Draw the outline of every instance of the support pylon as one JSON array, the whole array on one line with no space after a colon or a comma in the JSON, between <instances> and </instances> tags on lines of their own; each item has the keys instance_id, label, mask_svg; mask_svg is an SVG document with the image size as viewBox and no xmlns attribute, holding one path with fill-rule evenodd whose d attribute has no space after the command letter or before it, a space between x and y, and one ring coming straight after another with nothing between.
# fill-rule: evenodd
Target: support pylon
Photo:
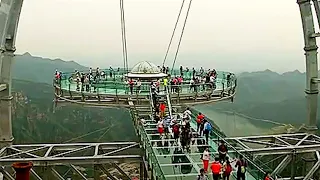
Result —
<instances>
[{"instance_id":1,"label":"support pylon","mask_svg":"<svg viewBox=\"0 0 320 180\"><path fill-rule=\"evenodd\" d=\"M16 172L16 180L30 180L30 169L31 169L33 165L32 162L30 162L24 163L26 162L21 163L17 162L18 163L14 163L12 166Z\"/></svg>"}]
</instances>

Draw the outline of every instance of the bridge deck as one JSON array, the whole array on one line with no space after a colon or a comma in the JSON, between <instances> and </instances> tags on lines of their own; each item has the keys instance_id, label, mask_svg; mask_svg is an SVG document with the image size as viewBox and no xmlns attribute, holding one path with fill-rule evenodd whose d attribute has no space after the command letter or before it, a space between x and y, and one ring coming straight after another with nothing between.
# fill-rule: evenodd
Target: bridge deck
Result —
<instances>
[{"instance_id":1,"label":"bridge deck","mask_svg":"<svg viewBox=\"0 0 320 180\"><path fill-rule=\"evenodd\" d=\"M151 153L156 157L152 158L149 158L149 164L159 167L156 174L164 179L171 180L183 179L188 180L194 180L203 166L200 158L204 150L206 145L202 145L197 142L199 139L203 139L203 137L196 138L192 144L190 148L191 152L183 152L179 150L179 142L178 145L174 143L174 140L170 134L164 138L160 138L159 134L157 131L157 125L151 116L146 116L147 120L145 120L146 124L142 125L140 131L141 137L145 144L149 144L149 148L150 149L146 148L147 153ZM261 179L263 178L264 174L263 170L258 167L258 166L248 159L247 158L248 166L248 171L246 174L246 179L250 180ZM217 132L213 132L213 136L210 136L209 145L210 150L212 158L217 154L218 143L217 139L222 138ZM239 157L240 153L234 147L229 147L229 151L228 156L233 160ZM194 134L196 134L196 126L195 118L197 114L193 113L192 115L191 128ZM235 160L232 164L234 169L231 179L235 179L236 175ZM169 114L172 114L172 111L169 98L167 95ZM210 180L212 178L211 172L209 173ZM150 110L151 115L153 110Z\"/></svg>"},{"instance_id":2,"label":"bridge deck","mask_svg":"<svg viewBox=\"0 0 320 180\"><path fill-rule=\"evenodd\" d=\"M151 143L158 162L166 179L169 180L178 178L179 179L194 180L197 175L198 175L199 169L203 167L202 162L200 158L204 149L205 145L198 145L195 142L191 147L191 152L187 153L179 152L181 153L174 152L177 151L178 146L173 144L173 138L161 140L159 138L159 133L157 133L156 124L153 120L147 120L147 124L144 129L149 138ZM265 174L258 169L249 169L249 172L246 177L248 180L252 180L261 178ZM217 153L217 143L212 140L209 143L212 160ZM233 159L238 157L239 153L235 151L231 151L228 156ZM178 163L173 163L173 159L180 157L185 159ZM194 122L190 124L194 130L197 127ZM249 162L249 168L256 166ZM234 167L233 178L236 174L235 168ZM160 144L164 142L164 146ZM236 163L232 163L233 167Z\"/></svg>"}]
</instances>

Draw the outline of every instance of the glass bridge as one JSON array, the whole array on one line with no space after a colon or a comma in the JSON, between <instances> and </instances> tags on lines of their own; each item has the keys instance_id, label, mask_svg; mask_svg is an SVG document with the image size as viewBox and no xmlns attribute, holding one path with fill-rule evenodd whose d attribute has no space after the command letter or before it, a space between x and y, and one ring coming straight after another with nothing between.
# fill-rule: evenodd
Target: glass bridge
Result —
<instances>
[{"instance_id":1,"label":"glass bridge","mask_svg":"<svg viewBox=\"0 0 320 180\"><path fill-rule=\"evenodd\" d=\"M77 81L77 77L75 72L71 73L62 72L61 79L59 83L55 82L61 90L65 91L69 91L70 94L80 92L90 94L92 93L102 95L112 95L127 96L130 94L130 90L128 84L125 80L126 71L122 69L116 70L99 70L104 72L105 75L100 77L99 79L91 83L89 89L81 88ZM236 79L234 78L228 82L227 78L228 74L232 74L228 72L217 71L216 85L215 92L220 92L224 89L226 89L229 87L234 87ZM178 93L182 95L192 94L190 93L195 91L190 86L190 80L193 76L193 72L183 72L183 81L182 85L177 86L180 90ZM150 83L142 81L142 84L139 91L139 95L148 95L149 93ZM205 84L200 84L202 85L197 85L196 89L199 94L203 93L207 93L209 90ZM175 69L170 77L175 77L180 76L180 71ZM132 92L137 93L136 85ZM89 72L78 72L81 74L86 74ZM168 81L169 88L174 87L174 85L171 86ZM200 72L196 72L196 74L200 74Z\"/></svg>"},{"instance_id":2,"label":"glass bridge","mask_svg":"<svg viewBox=\"0 0 320 180\"><path fill-rule=\"evenodd\" d=\"M199 137L195 136L192 140L191 147L191 152L188 153L181 151L178 145L174 144L174 140L170 135L164 138L160 138L155 120L153 120L152 116L146 114L152 114L152 108L148 109L140 107L131 108L131 114L134 120L136 128L144 147L147 164L150 166L152 174L151 174L155 179L178 180L195 180L199 172L199 171L203 166L200 158L206 146L199 142L204 141L204 137ZM244 156L246 161L247 161L248 167L246 174L246 180L252 180L263 179L265 174L265 170L270 171L269 167L264 167L263 163L256 160L253 163L253 156L247 153L239 152L239 149L234 148L230 142L231 141L226 141L228 148L228 155L231 161L232 161L233 171L230 179L236 179L236 174L235 161L240 155ZM213 122L209 119L214 127L214 131L211 133L209 141L209 148L211 155L211 162L217 154L218 143L226 137ZM192 116L191 127L193 134L197 134L195 130L196 128L196 117L199 112L195 110L192 110ZM168 112L174 116L178 114L182 117L182 113L174 113L169 100L167 97L168 108ZM145 116L138 115L140 111L145 111ZM212 179L211 169L209 171L208 178ZM141 119L145 119L142 122Z\"/></svg>"}]
</instances>

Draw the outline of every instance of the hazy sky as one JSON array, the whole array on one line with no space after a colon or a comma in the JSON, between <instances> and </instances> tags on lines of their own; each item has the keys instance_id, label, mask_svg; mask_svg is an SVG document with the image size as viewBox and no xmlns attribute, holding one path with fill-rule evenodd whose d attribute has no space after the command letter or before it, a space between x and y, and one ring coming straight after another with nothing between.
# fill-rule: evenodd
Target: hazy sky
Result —
<instances>
[{"instance_id":1,"label":"hazy sky","mask_svg":"<svg viewBox=\"0 0 320 180\"><path fill-rule=\"evenodd\" d=\"M303 37L300 16L296 0L231 0L227 1L211 0L193 0L188 20L176 65L213 67L220 70L230 70L236 72L270 69L280 72L297 69L305 71L305 62L303 48ZM121 36L119 0L25 0L19 26L17 42L17 53L23 53L27 51L34 55L38 56L68 60L73 60L83 65L104 67L115 66L123 66ZM142 60L147 60L158 64L162 63L182 0L125 0L125 8L129 67ZM171 68L179 34L178 33L168 61ZM182 25L181 21L178 31L180 34ZM184 12L188 9L186 3Z\"/></svg>"}]
</instances>

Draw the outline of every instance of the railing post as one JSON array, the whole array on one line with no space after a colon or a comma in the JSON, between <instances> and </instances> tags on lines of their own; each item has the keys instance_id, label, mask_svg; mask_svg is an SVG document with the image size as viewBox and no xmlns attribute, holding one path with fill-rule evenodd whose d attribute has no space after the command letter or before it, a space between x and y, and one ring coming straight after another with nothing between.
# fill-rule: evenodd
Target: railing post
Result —
<instances>
[{"instance_id":1,"label":"railing post","mask_svg":"<svg viewBox=\"0 0 320 180\"><path fill-rule=\"evenodd\" d=\"M179 88L176 89L178 93L178 96L177 101L179 105L180 103L180 88L181 87L177 86Z\"/></svg>"},{"instance_id":2,"label":"railing post","mask_svg":"<svg viewBox=\"0 0 320 180\"><path fill-rule=\"evenodd\" d=\"M117 88L118 84L116 82L116 101L118 105L119 103L118 90L118 86Z\"/></svg>"},{"instance_id":3,"label":"railing post","mask_svg":"<svg viewBox=\"0 0 320 180\"><path fill-rule=\"evenodd\" d=\"M71 86L71 85L70 83L68 89L70 97L72 99Z\"/></svg>"}]
</instances>

